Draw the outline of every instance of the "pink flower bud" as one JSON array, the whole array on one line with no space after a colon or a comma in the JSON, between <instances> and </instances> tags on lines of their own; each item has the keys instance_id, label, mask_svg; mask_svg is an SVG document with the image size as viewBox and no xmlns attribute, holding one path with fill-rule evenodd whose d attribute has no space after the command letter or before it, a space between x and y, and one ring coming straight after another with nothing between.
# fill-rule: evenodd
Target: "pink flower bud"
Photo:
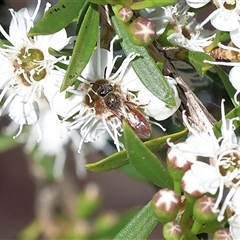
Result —
<instances>
[{"instance_id":1,"label":"pink flower bud","mask_svg":"<svg viewBox=\"0 0 240 240\"><path fill-rule=\"evenodd\" d=\"M160 221L165 223L166 222L172 221L175 218L179 211L181 202L180 201L180 196L178 195L173 191L169 189L161 189L154 195L151 202L154 212L159 220Z\"/></svg>"},{"instance_id":2,"label":"pink flower bud","mask_svg":"<svg viewBox=\"0 0 240 240\"><path fill-rule=\"evenodd\" d=\"M213 240L233 240L233 239L228 228L223 228L225 229L220 229L215 232L213 238Z\"/></svg>"},{"instance_id":3,"label":"pink flower bud","mask_svg":"<svg viewBox=\"0 0 240 240\"><path fill-rule=\"evenodd\" d=\"M205 195L206 191L198 182L195 177L192 173L191 171L187 171L184 175L181 182L182 184L182 189L190 196L196 198L201 197L204 193Z\"/></svg>"},{"instance_id":4,"label":"pink flower bud","mask_svg":"<svg viewBox=\"0 0 240 240\"><path fill-rule=\"evenodd\" d=\"M151 44L156 38L156 31L154 23L153 23L149 20L147 18L141 17L139 17L133 21L130 25L128 30L129 32L129 36L132 42L137 45L143 46L147 46Z\"/></svg>"},{"instance_id":5,"label":"pink flower bud","mask_svg":"<svg viewBox=\"0 0 240 240\"><path fill-rule=\"evenodd\" d=\"M181 239L183 232L181 227L179 223L175 221L171 221L173 222L168 222L168 223L164 225L163 230L163 235L165 239Z\"/></svg>"},{"instance_id":6,"label":"pink flower bud","mask_svg":"<svg viewBox=\"0 0 240 240\"><path fill-rule=\"evenodd\" d=\"M133 15L133 10L132 12L131 8L127 7L124 7L120 9L117 15L118 19L119 19L124 22L127 22L131 20Z\"/></svg>"},{"instance_id":7,"label":"pink flower bud","mask_svg":"<svg viewBox=\"0 0 240 240\"><path fill-rule=\"evenodd\" d=\"M207 196L204 196L200 198L196 200L196 201L193 208L193 213L194 217L198 222L203 224L207 223L212 222L215 220L217 220L218 214L218 212L213 212L213 210L212 210L215 204L215 198Z\"/></svg>"}]
</instances>

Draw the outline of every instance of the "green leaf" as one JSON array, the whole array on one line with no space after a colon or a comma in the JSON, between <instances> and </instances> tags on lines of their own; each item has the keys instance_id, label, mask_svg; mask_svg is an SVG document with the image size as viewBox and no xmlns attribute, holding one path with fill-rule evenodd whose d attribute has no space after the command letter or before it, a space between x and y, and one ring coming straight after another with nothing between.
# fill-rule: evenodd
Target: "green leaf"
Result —
<instances>
[{"instance_id":1,"label":"green leaf","mask_svg":"<svg viewBox=\"0 0 240 240\"><path fill-rule=\"evenodd\" d=\"M228 75L221 67L215 65L213 66L218 75L222 81L223 84L232 102L235 107L237 106L236 102L234 100L234 95L236 91L233 87L229 80L229 76ZM214 79L215 82L218 79Z\"/></svg>"},{"instance_id":2,"label":"green leaf","mask_svg":"<svg viewBox=\"0 0 240 240\"><path fill-rule=\"evenodd\" d=\"M109 228L109 225L106 226L106 221L103 223L101 224L105 226L105 229L96 229L96 227L94 228L95 230L94 234L88 239L90 239L94 240L101 239L113 239L116 234L123 229L126 225L136 214L139 210L141 208L137 207L136 209L136 207L121 213L121 214L118 218L118 222ZM98 221L98 218L95 220Z\"/></svg>"},{"instance_id":3,"label":"green leaf","mask_svg":"<svg viewBox=\"0 0 240 240\"><path fill-rule=\"evenodd\" d=\"M129 162L126 150L122 150L124 151L118 152L102 160L95 163L87 164L85 165L86 169L87 169L94 172L100 172L111 171L111 170L119 168L128 164L129 164ZM143 144L152 151L158 151L162 149L162 147L166 145L166 141L169 137L173 143L175 141L180 138L186 133L187 129L185 129L182 131L174 134L168 135L158 138L145 142Z\"/></svg>"},{"instance_id":4,"label":"green leaf","mask_svg":"<svg viewBox=\"0 0 240 240\"><path fill-rule=\"evenodd\" d=\"M80 29L78 33L77 39L74 47L72 57L71 57L69 66L66 73L61 87L61 91L65 90L69 86L73 85L76 80L80 75L87 64L91 56L97 41L99 26L99 13L97 7L97 5L91 4L90 4L85 15Z\"/></svg>"},{"instance_id":5,"label":"green leaf","mask_svg":"<svg viewBox=\"0 0 240 240\"><path fill-rule=\"evenodd\" d=\"M218 43L223 41L227 41L230 37L230 36L229 32L224 32L217 30L216 35L213 41L210 45L205 48L205 52L209 52L215 48L216 47L218 47Z\"/></svg>"},{"instance_id":6,"label":"green leaf","mask_svg":"<svg viewBox=\"0 0 240 240\"><path fill-rule=\"evenodd\" d=\"M85 2L84 0L78 1L80 0L60 0L57 4L52 7L47 11L46 11L44 15L35 25L29 32L28 35L29 37L39 35L45 35L52 34L60 30L70 24L73 20L73 19L77 17L80 10L84 4Z\"/></svg>"},{"instance_id":7,"label":"green leaf","mask_svg":"<svg viewBox=\"0 0 240 240\"><path fill-rule=\"evenodd\" d=\"M124 136L128 157L131 164L136 169L146 178L153 183L158 186L164 188L172 188L173 184L171 176L164 166L163 166L161 162L143 143L128 124L124 122L123 126L124 132Z\"/></svg>"},{"instance_id":8,"label":"green leaf","mask_svg":"<svg viewBox=\"0 0 240 240\"><path fill-rule=\"evenodd\" d=\"M120 240L127 239L131 240L136 239L136 240L145 239L147 238L155 227L157 225L158 221L154 215L150 202L142 208L137 214L113 239L114 240Z\"/></svg>"},{"instance_id":9,"label":"green leaf","mask_svg":"<svg viewBox=\"0 0 240 240\"><path fill-rule=\"evenodd\" d=\"M215 59L207 54L202 52L200 52L188 51L188 59L189 63L191 63L197 71L200 76L203 77L205 75L206 71L213 67L212 66L212 65L208 63L204 63L204 60L213 61L215 61Z\"/></svg>"},{"instance_id":10,"label":"green leaf","mask_svg":"<svg viewBox=\"0 0 240 240\"><path fill-rule=\"evenodd\" d=\"M4 152L13 148L17 146L18 145L18 141L17 141L11 136L4 135L0 135L0 153L3 152Z\"/></svg>"},{"instance_id":11,"label":"green leaf","mask_svg":"<svg viewBox=\"0 0 240 240\"><path fill-rule=\"evenodd\" d=\"M101 5L105 5L108 3L104 0L88 0L88 2L89 2Z\"/></svg>"},{"instance_id":12,"label":"green leaf","mask_svg":"<svg viewBox=\"0 0 240 240\"><path fill-rule=\"evenodd\" d=\"M138 76L146 88L154 94L154 95L167 104L171 106L175 106L176 104L175 99L170 86L160 70L157 66L153 59L149 54L145 47L134 45L130 40L128 36L127 32L123 23L118 20L116 16L112 16L112 21L116 32L121 39L120 43L126 55L128 55L133 52L137 53L141 56L130 62L135 71Z\"/></svg>"},{"instance_id":13,"label":"green leaf","mask_svg":"<svg viewBox=\"0 0 240 240\"><path fill-rule=\"evenodd\" d=\"M178 1L174 0L163 0L165 1L154 0L148 1L150 0L144 0L146 1L141 1L133 2L130 6L130 8L134 10L138 10L147 8L156 7L162 7L175 4Z\"/></svg>"}]
</instances>

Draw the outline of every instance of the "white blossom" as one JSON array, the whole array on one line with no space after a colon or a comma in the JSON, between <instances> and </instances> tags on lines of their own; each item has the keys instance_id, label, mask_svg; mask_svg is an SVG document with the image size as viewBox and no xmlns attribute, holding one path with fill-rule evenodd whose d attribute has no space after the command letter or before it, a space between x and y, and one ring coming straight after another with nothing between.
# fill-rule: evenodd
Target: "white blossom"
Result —
<instances>
[{"instance_id":1,"label":"white blossom","mask_svg":"<svg viewBox=\"0 0 240 240\"><path fill-rule=\"evenodd\" d=\"M173 32L167 36L167 40L175 46L180 46L190 50L199 51L203 51L203 47L210 45L214 36L214 35L211 31L207 30L201 28L199 23L196 20L193 12L189 12L190 6L186 4L186 0L181 0L173 6L159 7L154 9L150 9L141 10L140 14L150 20L155 24L156 28L156 32L159 37L160 43L161 41L161 36L169 25ZM164 38L163 41L166 41ZM162 44L166 44L165 42ZM163 37L165 38L165 35Z\"/></svg>"},{"instance_id":2,"label":"white blossom","mask_svg":"<svg viewBox=\"0 0 240 240\"><path fill-rule=\"evenodd\" d=\"M79 152L83 142L94 142L107 131L113 140L118 150L124 146L118 141L122 131L122 119L126 120L135 131L141 138L149 138L151 130L148 117L152 117L158 120L163 120L173 115L180 105L180 100L175 86L176 82L171 78L167 78L172 89L175 98L176 106L170 107L154 96L145 87L141 82L134 71L129 65L132 60L139 55L135 53L129 54L118 69L115 72L114 66L117 59L121 57L120 55L113 57L113 43L115 40L114 38L110 45L110 51L105 49L101 49L98 44L97 48L93 53L91 59L82 73L80 87L76 90L67 90L73 93L73 97L69 97L69 103L64 105L65 100L62 94L56 94L53 103L55 111L66 120L72 118L68 126L68 130L78 129L80 133L81 139L79 146Z\"/></svg>"},{"instance_id":3,"label":"white blossom","mask_svg":"<svg viewBox=\"0 0 240 240\"><path fill-rule=\"evenodd\" d=\"M239 28L239 21L240 19L239 14L240 8L240 4L239 0L216 0L214 1L213 1L217 8L217 9L212 12L201 24L201 26L203 26L210 20L213 27L221 31L233 31Z\"/></svg>"},{"instance_id":4,"label":"white blossom","mask_svg":"<svg viewBox=\"0 0 240 240\"><path fill-rule=\"evenodd\" d=\"M0 49L0 76L1 80L0 87L2 91L0 95L0 100L3 104L0 110L1 115L3 111L7 111L10 117L15 123L19 124L19 130L15 137L17 137L22 131L23 125L30 125L35 124L39 133L39 141L41 137L41 134L38 122L39 116L39 112L38 101L43 98L47 98L48 99L50 106L52 101L49 97L52 90L57 88L58 90L64 75L63 70L60 71L54 64L64 59L60 58L58 59L48 54L49 47L59 50L63 48L69 41L65 29L51 35L28 37L28 32L34 25L34 20L38 12L40 6L40 2L39 0L37 6L32 16L30 16L27 9L23 8L16 12L12 9L10 9L12 17L9 29L9 34L7 34L0 24L0 31L6 39L8 43L2 45ZM51 82L51 88L47 87L48 82Z\"/></svg>"},{"instance_id":5,"label":"white blossom","mask_svg":"<svg viewBox=\"0 0 240 240\"><path fill-rule=\"evenodd\" d=\"M239 141L234 132L235 128L233 124L234 119L225 119L224 102L222 100L221 112L222 110L222 125L221 129L222 137L216 138L206 118L204 121L208 128L208 132L204 133L198 133L189 126L186 117L184 121L192 135L186 140L192 151L197 156L205 157L207 161L206 162L196 161L192 164L190 171L196 178L199 184L208 192L213 195L217 193L217 199L213 211L217 212L221 201L224 200L219 213L218 220L220 221L223 219L226 208L235 194L239 191L240 167L239 163L240 153L240 148ZM224 197L224 189L229 189L225 198Z\"/></svg>"}]
</instances>

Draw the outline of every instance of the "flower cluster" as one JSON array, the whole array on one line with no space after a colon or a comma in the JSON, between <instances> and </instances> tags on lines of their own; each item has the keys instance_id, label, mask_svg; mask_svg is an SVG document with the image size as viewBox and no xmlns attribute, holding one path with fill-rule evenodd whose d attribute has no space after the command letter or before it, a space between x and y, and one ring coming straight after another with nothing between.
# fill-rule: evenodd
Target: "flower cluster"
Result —
<instances>
[{"instance_id":1,"label":"flower cluster","mask_svg":"<svg viewBox=\"0 0 240 240\"><path fill-rule=\"evenodd\" d=\"M201 25L196 20L194 12L189 12L190 7L185 0L181 0L173 6L161 7L141 10L140 14L144 17L149 19L155 24L156 28L156 32L159 37L158 40L161 44L166 45L180 46L190 50L199 51L204 51L203 48L209 45L212 41L214 37L214 33L206 29L202 29ZM168 42L167 44L165 37L166 33Z\"/></svg>"},{"instance_id":2,"label":"flower cluster","mask_svg":"<svg viewBox=\"0 0 240 240\"><path fill-rule=\"evenodd\" d=\"M206 118L203 119L208 131L206 132L196 132L189 124L185 113L183 113L184 122L190 132L190 136L182 143L174 144L169 142L171 149L168 154L168 159L170 168L175 169L182 169L179 172L183 191L194 199L202 198L206 193L211 195L214 199L211 209L212 212L217 214L217 220L222 223L228 221L231 236L235 239L238 239L239 225L239 205L240 167L239 163L240 155L240 139L235 135L233 121L238 119L225 119L224 100L222 100L221 109L222 121L221 136L217 138L214 133L211 125Z\"/></svg>"},{"instance_id":3,"label":"flower cluster","mask_svg":"<svg viewBox=\"0 0 240 240\"><path fill-rule=\"evenodd\" d=\"M38 0L32 16L25 7L17 12L10 8L12 18L8 33L0 24L0 32L4 39L0 41L0 117L7 116L11 121L4 133L24 144L27 153L38 160L50 156L54 161L52 173L56 177L63 176L64 165L69 149L73 152L79 177L84 177L86 173L84 166L88 148L109 152L110 148L108 142L113 142L115 152L125 148L130 162L144 177L161 187L172 186L168 178L172 177L175 191L163 188L153 198L150 205L155 214L154 220L159 219L164 225L163 234L166 239L193 239L201 232L212 232L216 240L222 238L237 239L240 231L240 139L236 134L235 121L239 121L238 96L240 92L239 76L240 70L240 0L180 0L170 6L166 1L102 0L89 0L79 4L71 1L61 1L53 8L47 3L42 21L35 23L42 2ZM187 85L191 73L198 78L207 76L217 83L221 80L235 107L234 117L226 119L224 99L221 104L221 130L215 131L206 116L210 116L205 108ZM164 168L149 151L162 148L168 136L142 144L135 135L144 140L151 138L154 124L164 131L161 121L168 119L176 113L182 103L181 108L183 124L188 128L189 134L185 141L175 144L168 139L167 166L170 174L166 173ZM122 157L125 151L99 163L103 170L122 165ZM135 133L134 140L139 149L129 146L128 133L122 138L125 121ZM65 26L78 17L77 36L68 37ZM151 166L136 163L132 157L141 148L143 157L138 161L149 160ZM179 70L183 61L187 63L188 68L182 78ZM231 66L231 69L217 67L212 71L212 65ZM50 18L56 25L50 24L51 31L46 30ZM159 182L158 170L164 173ZM172 134L172 141L181 135ZM59 24L55 17L64 19ZM209 6L210 12L201 12ZM166 179L166 185L162 184L162 177ZM207 28L207 23L211 24L211 30ZM198 87L203 83L197 80ZM194 122L195 118L202 123ZM207 130L199 132L203 127ZM111 163L109 168L105 162Z\"/></svg>"},{"instance_id":4,"label":"flower cluster","mask_svg":"<svg viewBox=\"0 0 240 240\"><path fill-rule=\"evenodd\" d=\"M77 152L81 152L83 142L95 142L101 135L105 140L104 133L108 132L118 150L124 148L123 144L118 140L122 133L122 120L127 122L143 140L149 138L151 133L150 117L157 121L167 119L175 113L180 104L175 79L166 76L175 98L176 106L172 107L167 105L151 93L142 83L130 65L131 61L140 56L134 52L126 56L118 70L115 66L116 61L122 56L118 55L114 57L113 44L117 37L110 42L110 50L102 49L99 42L89 62L78 79L78 88L70 87L65 92L59 92L66 71L59 67L59 63L67 65L70 59L64 57L55 57L49 53L49 48L60 50L70 43L72 38L68 38L65 28L51 35L29 37L28 32L34 25L34 21L41 5L39 0L36 9L31 17L25 7L17 12L11 9L12 19L9 30L9 35L0 25L0 30L7 41L0 47L1 79L0 89L1 89L0 99L2 103L1 114L7 114L19 127L14 139L22 133L24 125L37 127L30 130L30 135L27 139L27 149L31 152L37 145L40 155L56 155L56 175L61 175L62 167L66 156L64 148L71 142L75 152L76 141L79 143ZM71 94L70 98L66 98L66 93ZM45 11L51 6L47 4ZM155 122L159 126L164 129L160 124ZM54 144L50 144L53 140Z\"/></svg>"}]
</instances>

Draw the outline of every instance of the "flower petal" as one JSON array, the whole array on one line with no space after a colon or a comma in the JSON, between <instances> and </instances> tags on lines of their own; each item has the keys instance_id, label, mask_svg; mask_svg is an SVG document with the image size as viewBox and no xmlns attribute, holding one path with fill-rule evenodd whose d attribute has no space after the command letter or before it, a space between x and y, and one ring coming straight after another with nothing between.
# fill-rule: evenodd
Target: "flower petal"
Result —
<instances>
[{"instance_id":1,"label":"flower petal","mask_svg":"<svg viewBox=\"0 0 240 240\"><path fill-rule=\"evenodd\" d=\"M15 96L9 106L9 115L12 120L18 124L22 125L25 124L29 125L34 124L38 121L39 115L39 108L37 102L33 101L29 101L26 103L24 103L22 98L18 96Z\"/></svg>"},{"instance_id":2,"label":"flower petal","mask_svg":"<svg viewBox=\"0 0 240 240\"><path fill-rule=\"evenodd\" d=\"M212 17L211 22L213 26L217 29L221 31L232 31L238 29L239 26L238 15L235 11L227 10L223 10L222 8L222 10L217 13L217 14Z\"/></svg>"},{"instance_id":3,"label":"flower petal","mask_svg":"<svg viewBox=\"0 0 240 240\"><path fill-rule=\"evenodd\" d=\"M206 191L212 194L215 194L217 191L220 185L220 182L219 173L215 167L202 162L196 162L191 166L191 170L190 170L192 173L197 179L200 185L206 189Z\"/></svg>"},{"instance_id":4,"label":"flower petal","mask_svg":"<svg viewBox=\"0 0 240 240\"><path fill-rule=\"evenodd\" d=\"M28 12L27 8L23 8L18 11L19 12L12 11L13 18L12 18L9 29L9 36L11 37L11 41L14 46L16 46L20 45L21 42L26 42L28 41L27 34L30 29L33 25L33 22Z\"/></svg>"}]
</instances>

